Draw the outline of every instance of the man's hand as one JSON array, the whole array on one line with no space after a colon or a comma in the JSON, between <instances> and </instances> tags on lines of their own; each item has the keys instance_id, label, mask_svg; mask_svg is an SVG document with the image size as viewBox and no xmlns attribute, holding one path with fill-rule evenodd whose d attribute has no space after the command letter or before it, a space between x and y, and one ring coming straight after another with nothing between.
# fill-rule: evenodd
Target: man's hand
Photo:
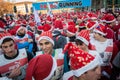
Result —
<instances>
[{"instance_id":1,"label":"man's hand","mask_svg":"<svg viewBox=\"0 0 120 80\"><path fill-rule=\"evenodd\" d=\"M28 39L28 42L33 42L33 39Z\"/></svg>"},{"instance_id":2,"label":"man's hand","mask_svg":"<svg viewBox=\"0 0 120 80\"><path fill-rule=\"evenodd\" d=\"M19 76L21 73L20 67L17 68L12 70L8 77L9 78L13 78Z\"/></svg>"}]
</instances>

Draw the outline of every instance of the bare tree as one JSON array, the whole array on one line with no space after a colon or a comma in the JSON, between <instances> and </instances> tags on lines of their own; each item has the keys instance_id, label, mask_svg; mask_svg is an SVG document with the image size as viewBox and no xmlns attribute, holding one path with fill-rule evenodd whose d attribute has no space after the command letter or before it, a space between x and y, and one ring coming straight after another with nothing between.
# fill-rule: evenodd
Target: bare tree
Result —
<instances>
[{"instance_id":1,"label":"bare tree","mask_svg":"<svg viewBox=\"0 0 120 80\"><path fill-rule=\"evenodd\" d=\"M0 1L0 14L1 16L5 14L12 13L13 11L13 4L12 3L1 0Z\"/></svg>"}]
</instances>

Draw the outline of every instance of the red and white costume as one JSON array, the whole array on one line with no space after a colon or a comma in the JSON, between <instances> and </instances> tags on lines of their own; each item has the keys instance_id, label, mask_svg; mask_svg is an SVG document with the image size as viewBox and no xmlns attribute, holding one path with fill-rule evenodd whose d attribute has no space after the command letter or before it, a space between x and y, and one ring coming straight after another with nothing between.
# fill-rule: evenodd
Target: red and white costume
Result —
<instances>
[{"instance_id":1,"label":"red and white costume","mask_svg":"<svg viewBox=\"0 0 120 80\"><path fill-rule=\"evenodd\" d=\"M13 79L16 80L20 80L25 78L27 64L28 62L27 54L25 49L20 49L17 56L13 59L12 60L10 59L6 59L4 55L0 55L0 73L2 77L6 77L10 74L11 70L12 70L19 67L21 68L21 73L22 71L21 75Z\"/></svg>"},{"instance_id":2,"label":"red and white costume","mask_svg":"<svg viewBox=\"0 0 120 80\"><path fill-rule=\"evenodd\" d=\"M109 65L112 55L113 51L113 40L112 39L108 39L104 42L100 42L96 40L91 39L93 40L90 41L91 45L91 49L94 50L96 50L100 55L103 61L105 66L108 65Z\"/></svg>"}]
</instances>

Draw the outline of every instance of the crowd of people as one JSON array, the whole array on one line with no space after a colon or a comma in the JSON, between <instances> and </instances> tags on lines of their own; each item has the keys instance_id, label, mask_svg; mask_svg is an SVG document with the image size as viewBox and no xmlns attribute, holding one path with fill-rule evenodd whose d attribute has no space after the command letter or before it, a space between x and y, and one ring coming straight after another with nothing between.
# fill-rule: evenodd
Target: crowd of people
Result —
<instances>
[{"instance_id":1,"label":"crowd of people","mask_svg":"<svg viewBox=\"0 0 120 80\"><path fill-rule=\"evenodd\" d=\"M53 13L52 16L45 14L39 14L39 18L41 22L37 25L34 18L34 14L25 14L27 15L18 14L17 16L13 16L5 15L0 18L0 80L120 80L120 24L120 14L116 15L101 9L101 10L95 12L91 11L81 11L71 12Z\"/></svg>"}]
</instances>

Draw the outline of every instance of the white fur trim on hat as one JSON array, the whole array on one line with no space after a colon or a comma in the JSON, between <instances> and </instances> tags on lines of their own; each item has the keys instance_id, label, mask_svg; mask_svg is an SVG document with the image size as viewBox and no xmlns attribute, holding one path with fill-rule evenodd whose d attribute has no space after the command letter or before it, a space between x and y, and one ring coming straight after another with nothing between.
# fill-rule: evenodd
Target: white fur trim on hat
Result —
<instances>
[{"instance_id":1,"label":"white fur trim on hat","mask_svg":"<svg viewBox=\"0 0 120 80\"><path fill-rule=\"evenodd\" d=\"M68 33L72 35L75 35L75 33L73 33L67 30Z\"/></svg>"},{"instance_id":2,"label":"white fur trim on hat","mask_svg":"<svg viewBox=\"0 0 120 80\"><path fill-rule=\"evenodd\" d=\"M100 59L102 59L98 56L95 56L95 59L86 65L79 69L75 70L73 70L73 74L77 77L81 76L81 75L90 70L93 69L99 65L102 65L103 64Z\"/></svg>"},{"instance_id":3,"label":"white fur trim on hat","mask_svg":"<svg viewBox=\"0 0 120 80\"><path fill-rule=\"evenodd\" d=\"M1 28L0 27L0 31L5 31L5 29Z\"/></svg>"},{"instance_id":4,"label":"white fur trim on hat","mask_svg":"<svg viewBox=\"0 0 120 80\"><path fill-rule=\"evenodd\" d=\"M52 57L53 61L52 69L49 75L45 78L42 80L49 80L53 75L57 67L57 63L55 59Z\"/></svg>"},{"instance_id":5,"label":"white fur trim on hat","mask_svg":"<svg viewBox=\"0 0 120 80\"><path fill-rule=\"evenodd\" d=\"M91 27L87 30L91 30L99 25L97 21L95 21L95 24ZM87 22L86 26L90 23L88 22Z\"/></svg>"},{"instance_id":6,"label":"white fur trim on hat","mask_svg":"<svg viewBox=\"0 0 120 80\"><path fill-rule=\"evenodd\" d=\"M85 43L87 45L89 45L89 42L84 38L80 36L77 36L76 40L77 39L78 39Z\"/></svg>"},{"instance_id":7,"label":"white fur trim on hat","mask_svg":"<svg viewBox=\"0 0 120 80\"><path fill-rule=\"evenodd\" d=\"M12 36L6 36L0 39L0 46L2 44L4 39L6 38L10 38L14 40Z\"/></svg>"},{"instance_id":8,"label":"white fur trim on hat","mask_svg":"<svg viewBox=\"0 0 120 80\"><path fill-rule=\"evenodd\" d=\"M94 20L98 18L96 17L92 17L89 19L93 19Z\"/></svg>"},{"instance_id":9,"label":"white fur trim on hat","mask_svg":"<svg viewBox=\"0 0 120 80\"><path fill-rule=\"evenodd\" d=\"M101 8L101 10L100 11L104 13L106 12L105 9L106 8Z\"/></svg>"},{"instance_id":10,"label":"white fur trim on hat","mask_svg":"<svg viewBox=\"0 0 120 80\"><path fill-rule=\"evenodd\" d=\"M113 21L104 21L107 23L111 23L117 20L115 19L111 20Z\"/></svg>"},{"instance_id":11,"label":"white fur trim on hat","mask_svg":"<svg viewBox=\"0 0 120 80\"><path fill-rule=\"evenodd\" d=\"M63 78L63 80L69 80L69 77L70 79L73 75L72 69L71 71L64 73Z\"/></svg>"},{"instance_id":12,"label":"white fur trim on hat","mask_svg":"<svg viewBox=\"0 0 120 80\"><path fill-rule=\"evenodd\" d=\"M100 18L100 22L106 22L106 20L101 20Z\"/></svg>"},{"instance_id":13,"label":"white fur trim on hat","mask_svg":"<svg viewBox=\"0 0 120 80\"><path fill-rule=\"evenodd\" d=\"M54 46L54 42L53 39L49 38L51 37L45 36L41 36L38 40L38 42L42 40L43 39L45 39L52 43Z\"/></svg>"},{"instance_id":14,"label":"white fur trim on hat","mask_svg":"<svg viewBox=\"0 0 120 80\"><path fill-rule=\"evenodd\" d=\"M18 28L16 32L17 34L19 30L23 28L24 28L26 32L28 30L26 28L21 26L21 27Z\"/></svg>"},{"instance_id":15,"label":"white fur trim on hat","mask_svg":"<svg viewBox=\"0 0 120 80\"><path fill-rule=\"evenodd\" d=\"M56 30L61 32L62 30L63 29L56 28L52 31L55 31Z\"/></svg>"},{"instance_id":16,"label":"white fur trim on hat","mask_svg":"<svg viewBox=\"0 0 120 80\"><path fill-rule=\"evenodd\" d=\"M91 28L88 29L90 30L98 26L99 25L97 21L96 22Z\"/></svg>"},{"instance_id":17,"label":"white fur trim on hat","mask_svg":"<svg viewBox=\"0 0 120 80\"><path fill-rule=\"evenodd\" d=\"M12 22L10 25L10 27L13 27L15 24L15 22Z\"/></svg>"},{"instance_id":18,"label":"white fur trim on hat","mask_svg":"<svg viewBox=\"0 0 120 80\"><path fill-rule=\"evenodd\" d=\"M49 31L53 31L54 29L54 27L52 25L51 28Z\"/></svg>"},{"instance_id":19,"label":"white fur trim on hat","mask_svg":"<svg viewBox=\"0 0 120 80\"><path fill-rule=\"evenodd\" d=\"M107 34L100 31L96 29L93 30L93 31L100 34L104 36L107 35Z\"/></svg>"}]
</instances>

